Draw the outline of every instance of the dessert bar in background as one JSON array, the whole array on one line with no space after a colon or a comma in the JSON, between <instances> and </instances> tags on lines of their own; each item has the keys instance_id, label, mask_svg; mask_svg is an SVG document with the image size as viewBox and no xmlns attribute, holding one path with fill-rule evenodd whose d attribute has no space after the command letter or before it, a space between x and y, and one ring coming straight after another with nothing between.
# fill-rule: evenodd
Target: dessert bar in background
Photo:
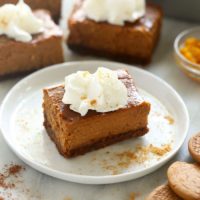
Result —
<instances>
[{"instance_id":1,"label":"dessert bar in background","mask_svg":"<svg viewBox=\"0 0 200 200\"><path fill-rule=\"evenodd\" d=\"M101 74L101 82L105 83L103 91L105 101L105 98L107 102L102 102L102 99L95 98L87 99L98 90L98 87L91 89L96 84L100 87L96 82L92 82L90 86L91 93L87 94L82 94L82 96L73 96L75 92L71 86L76 83L76 90L79 85L81 91L86 83L85 80L89 80L89 72L78 72L69 77L70 80L65 87L62 85L44 89L43 106L45 120L44 125L48 134L57 147L61 154L66 157L72 157L84 154L90 151L94 150L134 137L142 136L148 132L148 115L150 111L150 104L142 99L138 93L131 76L130 76L126 70L108 71L109 76L106 76L107 70L103 69L100 69L96 72ZM104 78L113 76L112 73L117 73L115 83L113 87L108 89L110 86ZM124 106L119 107L120 103L116 101L122 98L124 93L120 93L123 86L127 94ZM63 103L63 99L67 99L72 102L72 105ZM110 111L105 109L109 103L112 111ZM117 84L119 84L118 90L114 90L114 86L118 87ZM112 85L113 79L108 82ZM102 96L102 89L101 92L98 96ZM97 80L98 78L90 80ZM109 94L113 94L110 97ZM96 88L95 92L93 90ZM113 109L116 105L117 107Z\"/></svg>"},{"instance_id":2,"label":"dessert bar in background","mask_svg":"<svg viewBox=\"0 0 200 200\"><path fill-rule=\"evenodd\" d=\"M9 13L8 11L12 10L12 15L11 13L5 22L10 27L9 31L2 22L0 25L1 34L0 37L0 77L6 77L9 75L14 75L31 71L44 67L55 64L60 63L64 61L63 55L62 42L62 37L63 35L61 30L53 21L48 11L44 10L35 10L33 13L31 10L23 1L19 1L19 3L15 6L11 6L7 4L1 7L0 7L2 15L0 17ZM21 20L19 24L17 20ZM19 19L15 17L18 15ZM19 15L20 12L23 15ZM29 16L25 18L23 16Z\"/></svg>"},{"instance_id":3,"label":"dessert bar in background","mask_svg":"<svg viewBox=\"0 0 200 200\"><path fill-rule=\"evenodd\" d=\"M24 0L24 2L28 4L32 9L44 9L49 10L51 14L53 19L57 22L59 21L61 14L61 0ZM5 4L11 3L15 4L19 1L17 0L0 0L0 6L4 5Z\"/></svg>"},{"instance_id":4,"label":"dessert bar in background","mask_svg":"<svg viewBox=\"0 0 200 200\"><path fill-rule=\"evenodd\" d=\"M96 15L95 9L99 9L99 5L94 5L88 1L78 0L68 21L69 31L69 36L67 40L67 44L70 49L76 52L84 54L95 55L106 57L130 63L147 64L151 61L154 50L158 41L161 29L162 19L163 15L162 14L161 8L153 4L141 5L145 8L138 10L133 6L133 10L129 10L130 6L126 1L115 9L116 6L110 6L110 16L106 9L102 16ZM126 17L125 12L131 13L130 19ZM135 13L136 17L132 19Z\"/></svg>"}]
</instances>

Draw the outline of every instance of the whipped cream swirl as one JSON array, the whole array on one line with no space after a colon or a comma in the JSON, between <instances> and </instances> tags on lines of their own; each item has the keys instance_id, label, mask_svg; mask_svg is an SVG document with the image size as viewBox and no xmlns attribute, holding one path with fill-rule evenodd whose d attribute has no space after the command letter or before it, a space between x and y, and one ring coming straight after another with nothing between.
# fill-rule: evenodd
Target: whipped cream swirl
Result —
<instances>
[{"instance_id":1,"label":"whipped cream swirl","mask_svg":"<svg viewBox=\"0 0 200 200\"><path fill-rule=\"evenodd\" d=\"M19 0L19 1L16 5L12 4L6 4L0 7L0 35L5 35L10 38L17 40L15 41L28 42L32 40L32 34L40 33L44 30L44 26L42 20L38 19L33 13L30 7L26 4L25 4L23 0Z\"/></svg>"},{"instance_id":2,"label":"whipped cream swirl","mask_svg":"<svg viewBox=\"0 0 200 200\"><path fill-rule=\"evenodd\" d=\"M117 110L126 106L128 99L127 89L123 83L118 78L117 72L103 67L100 67L93 75L87 71L79 71L70 75L65 77L65 92L62 100L64 104L70 104L70 109L81 114L82 117L87 114L88 110L94 110L98 112L108 112Z\"/></svg>"},{"instance_id":3,"label":"whipped cream swirl","mask_svg":"<svg viewBox=\"0 0 200 200\"><path fill-rule=\"evenodd\" d=\"M83 11L86 16L87 17L97 22L107 21L111 24L118 25L124 25L125 21L132 22L133 22L145 15L145 0L85 0L83 4Z\"/></svg>"}]
</instances>

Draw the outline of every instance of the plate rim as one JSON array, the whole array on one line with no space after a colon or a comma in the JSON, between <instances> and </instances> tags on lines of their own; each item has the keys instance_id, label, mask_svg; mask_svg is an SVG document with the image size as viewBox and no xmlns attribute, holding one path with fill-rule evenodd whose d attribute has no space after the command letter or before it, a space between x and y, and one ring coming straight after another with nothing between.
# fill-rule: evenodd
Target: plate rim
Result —
<instances>
[{"instance_id":1,"label":"plate rim","mask_svg":"<svg viewBox=\"0 0 200 200\"><path fill-rule=\"evenodd\" d=\"M0 130L3 137L6 142L12 151L22 160L27 164L33 168L47 175L67 181L78 183L87 184L110 184L115 183L122 182L135 179L146 175L158 169L168 161L176 154L183 144L186 138L188 133L190 120L188 110L183 100L176 90L164 80L152 73L143 69L139 68L136 66L118 62L107 61L101 60L88 60L83 61L79 61L65 62L60 64L56 64L36 71L23 78L16 83L9 91L6 95L2 102L0 106ZM111 65L114 67L120 65L124 67L130 67L139 72L152 77L153 79L157 79L160 82L169 90L174 93L175 97L179 101L184 112L185 117L186 121L184 133L180 142L166 157L159 161L155 164L147 168L148 169L137 170L133 172L127 172L123 174L111 175L98 176L82 175L64 172L56 170L44 165L31 160L24 156L22 152L20 153L17 148L14 147L8 137L6 137L6 131L2 126L3 123L1 119L3 119L3 112L6 106L7 101L9 101L9 98L12 93L18 86L18 85L22 84L30 79L34 78L36 76L41 73L45 73L45 71L54 70L58 68L69 67L73 65L89 64L93 65L97 63L102 63L98 65Z\"/></svg>"}]
</instances>

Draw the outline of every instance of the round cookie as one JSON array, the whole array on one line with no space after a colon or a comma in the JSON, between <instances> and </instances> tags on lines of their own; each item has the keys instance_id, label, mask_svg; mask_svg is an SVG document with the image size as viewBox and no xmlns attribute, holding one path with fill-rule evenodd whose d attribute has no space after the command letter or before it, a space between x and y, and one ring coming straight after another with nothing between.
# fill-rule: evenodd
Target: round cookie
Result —
<instances>
[{"instance_id":1,"label":"round cookie","mask_svg":"<svg viewBox=\"0 0 200 200\"><path fill-rule=\"evenodd\" d=\"M163 185L156 188L156 189L152 191L148 197L147 196L146 200L183 200L177 196L171 189L168 185Z\"/></svg>"},{"instance_id":2,"label":"round cookie","mask_svg":"<svg viewBox=\"0 0 200 200\"><path fill-rule=\"evenodd\" d=\"M191 200L200 200L200 165L195 164L191 164L183 162L174 162L169 168L167 173L169 184L169 185L174 192L179 196L184 199Z\"/></svg>"},{"instance_id":3,"label":"round cookie","mask_svg":"<svg viewBox=\"0 0 200 200\"><path fill-rule=\"evenodd\" d=\"M189 142L188 147L190 153L194 160L200 163L200 133L198 133L198 134L192 137Z\"/></svg>"}]
</instances>

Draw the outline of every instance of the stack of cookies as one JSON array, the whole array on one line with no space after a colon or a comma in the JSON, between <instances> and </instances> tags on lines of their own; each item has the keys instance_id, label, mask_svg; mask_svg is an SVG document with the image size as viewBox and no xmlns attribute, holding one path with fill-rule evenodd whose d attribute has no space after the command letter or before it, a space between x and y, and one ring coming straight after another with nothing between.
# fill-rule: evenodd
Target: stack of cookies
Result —
<instances>
[{"instance_id":1,"label":"stack of cookies","mask_svg":"<svg viewBox=\"0 0 200 200\"><path fill-rule=\"evenodd\" d=\"M169 168L167 172L168 182L168 184L161 186L157 188L148 196L146 200L200 200L200 133L190 139L188 147L189 147L189 151L191 155L197 163L190 164L185 162L180 162L178 161L172 164Z\"/></svg>"}]
</instances>

